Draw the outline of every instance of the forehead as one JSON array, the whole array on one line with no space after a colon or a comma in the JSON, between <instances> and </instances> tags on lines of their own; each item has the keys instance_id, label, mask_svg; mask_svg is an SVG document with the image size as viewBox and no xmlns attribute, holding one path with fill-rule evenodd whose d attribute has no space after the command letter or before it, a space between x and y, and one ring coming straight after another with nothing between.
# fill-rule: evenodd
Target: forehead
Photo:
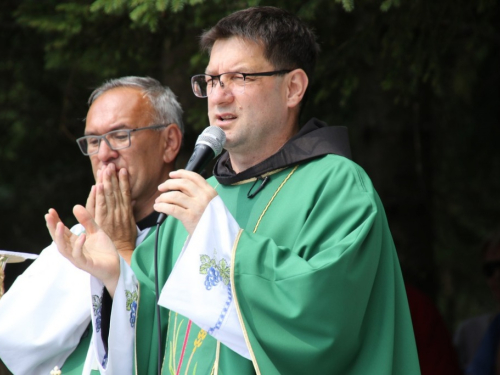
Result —
<instances>
[{"instance_id":1,"label":"forehead","mask_svg":"<svg viewBox=\"0 0 500 375\"><path fill-rule=\"evenodd\" d=\"M255 71L266 68L272 68L271 63L264 57L264 47L260 44L254 41L237 37L232 37L225 39L218 39L214 44L211 50L209 63L206 70L207 74L218 74L230 71L239 71L248 72Z\"/></svg>"},{"instance_id":2,"label":"forehead","mask_svg":"<svg viewBox=\"0 0 500 375\"><path fill-rule=\"evenodd\" d=\"M88 111L86 121L85 133L102 133L121 128L137 128L151 124L153 113L152 107L149 100L139 88L121 87L109 90L105 92L94 101Z\"/></svg>"}]
</instances>

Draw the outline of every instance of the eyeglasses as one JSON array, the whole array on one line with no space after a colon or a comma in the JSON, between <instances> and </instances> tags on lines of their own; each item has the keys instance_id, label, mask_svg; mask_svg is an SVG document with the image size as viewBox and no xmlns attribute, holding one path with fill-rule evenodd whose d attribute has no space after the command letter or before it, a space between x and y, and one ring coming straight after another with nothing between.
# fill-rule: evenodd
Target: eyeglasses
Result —
<instances>
[{"instance_id":1,"label":"eyeglasses","mask_svg":"<svg viewBox=\"0 0 500 375\"><path fill-rule=\"evenodd\" d=\"M482 267L484 275L488 278L492 277L497 269L500 269L500 261L491 261L489 262L485 262Z\"/></svg>"},{"instance_id":2,"label":"eyeglasses","mask_svg":"<svg viewBox=\"0 0 500 375\"><path fill-rule=\"evenodd\" d=\"M89 156L98 153L102 139L103 139L111 150L119 150L127 148L131 146L131 133L143 130L154 129L158 129L166 127L171 124L162 124L160 125L153 125L151 126L133 129L122 129L111 131L102 135L92 135L81 137L76 140L79 147L84 155Z\"/></svg>"},{"instance_id":3,"label":"eyeglasses","mask_svg":"<svg viewBox=\"0 0 500 375\"><path fill-rule=\"evenodd\" d=\"M209 96L217 85L219 82L221 89L227 89L231 92L243 93L245 88L245 84L247 80L247 77L268 76L281 75L291 72L293 70L279 70L275 71L252 73L228 72L217 75L202 74L196 75L191 78L191 83L194 94L198 97L205 98Z\"/></svg>"}]
</instances>

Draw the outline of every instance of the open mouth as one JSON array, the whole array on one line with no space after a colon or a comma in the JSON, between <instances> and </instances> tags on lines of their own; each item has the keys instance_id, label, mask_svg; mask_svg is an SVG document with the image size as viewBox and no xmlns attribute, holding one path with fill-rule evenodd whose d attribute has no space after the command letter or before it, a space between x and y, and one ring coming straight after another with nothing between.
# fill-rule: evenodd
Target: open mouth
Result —
<instances>
[{"instance_id":1,"label":"open mouth","mask_svg":"<svg viewBox=\"0 0 500 375\"><path fill-rule=\"evenodd\" d=\"M237 117L235 115L229 114L226 114L222 115L218 115L217 118L218 121L222 121L222 122L236 119Z\"/></svg>"}]
</instances>

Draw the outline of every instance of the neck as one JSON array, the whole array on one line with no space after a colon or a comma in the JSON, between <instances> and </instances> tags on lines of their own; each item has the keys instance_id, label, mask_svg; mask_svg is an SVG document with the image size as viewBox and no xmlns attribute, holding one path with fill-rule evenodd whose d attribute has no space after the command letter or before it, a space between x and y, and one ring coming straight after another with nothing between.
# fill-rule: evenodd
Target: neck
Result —
<instances>
[{"instance_id":1,"label":"neck","mask_svg":"<svg viewBox=\"0 0 500 375\"><path fill-rule=\"evenodd\" d=\"M289 131L278 137L272 137L273 139L266 145L262 145L258 149L228 150L229 156L233 170L237 173L239 173L260 163L267 159L279 151L298 131L298 125L288 127Z\"/></svg>"}]
</instances>

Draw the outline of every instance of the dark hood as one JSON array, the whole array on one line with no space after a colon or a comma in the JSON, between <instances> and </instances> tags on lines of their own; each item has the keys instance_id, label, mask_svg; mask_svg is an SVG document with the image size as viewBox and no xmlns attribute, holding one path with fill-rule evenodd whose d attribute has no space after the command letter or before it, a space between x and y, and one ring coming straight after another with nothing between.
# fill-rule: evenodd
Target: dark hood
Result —
<instances>
[{"instance_id":1,"label":"dark hood","mask_svg":"<svg viewBox=\"0 0 500 375\"><path fill-rule=\"evenodd\" d=\"M236 174L232 168L227 151L219 158L215 165L213 174L220 184L225 185L230 185L242 181L261 176L267 173L294 165L322 156L329 154L336 154L351 159L351 154L348 137L347 128L342 126L331 127L316 118L312 118L301 128L299 132L284 145L278 152L262 162L240 173Z\"/></svg>"}]
</instances>

